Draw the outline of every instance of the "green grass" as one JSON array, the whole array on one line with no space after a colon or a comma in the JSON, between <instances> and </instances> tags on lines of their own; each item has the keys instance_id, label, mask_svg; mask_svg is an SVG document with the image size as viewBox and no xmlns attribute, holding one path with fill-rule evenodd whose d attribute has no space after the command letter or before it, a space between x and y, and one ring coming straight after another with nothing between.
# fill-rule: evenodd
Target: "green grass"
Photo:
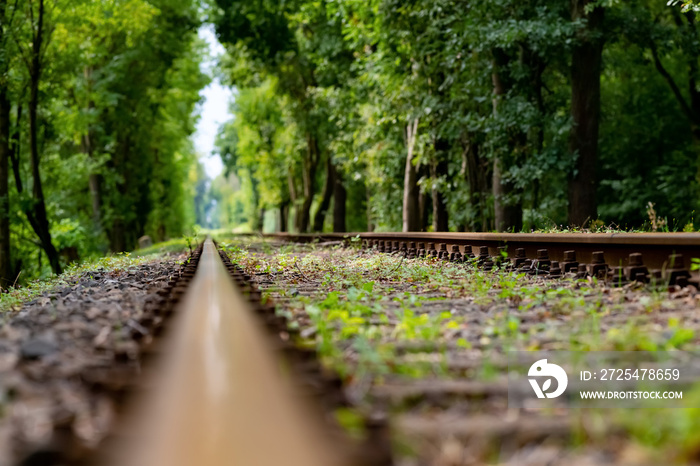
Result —
<instances>
[{"instance_id":1,"label":"green grass","mask_svg":"<svg viewBox=\"0 0 700 466\"><path fill-rule=\"evenodd\" d=\"M22 303L31 300L44 293L56 288L74 285L81 275L95 271L104 270L115 272L120 272L137 265L155 260L160 256L179 254L187 252L186 239L179 238L155 244L148 248L127 253L122 253L89 259L78 264L71 264L66 267L62 275L33 280L24 284L20 287L10 289L0 295L0 312L6 312L19 309Z\"/></svg>"},{"instance_id":2,"label":"green grass","mask_svg":"<svg viewBox=\"0 0 700 466\"><path fill-rule=\"evenodd\" d=\"M86 261L80 264L73 264L67 267L62 275L44 279L33 280L21 287L9 289L7 293L0 293L0 312L6 312L19 309L21 304L55 288L74 285L80 276L87 273L105 270L116 272L124 271L130 267L153 260L153 256L134 256L128 253L120 253L120 254L108 256L97 259Z\"/></svg>"},{"instance_id":3,"label":"green grass","mask_svg":"<svg viewBox=\"0 0 700 466\"><path fill-rule=\"evenodd\" d=\"M445 320L446 324L420 310L426 293L440 294L443 299L463 299L481 307L496 306L500 309L485 328L482 339L498 347L538 348L530 342L538 333L546 336L549 332L548 318L562 316L578 324L554 336L564 344L583 350L642 349L681 349L697 345L696 333L670 321L660 332L658 323L647 323L648 311L670 305L668 295L654 290L640 292L639 303L644 312L636 316L624 327L601 331L600 321L622 310L625 296L618 296L595 280L532 281L517 273L500 271L488 272L466 265L456 265L430 260L402 260L396 256L380 254L359 255L336 247L317 250L314 245L286 246L283 253L273 254L271 246L257 244L258 252L251 252L237 245L230 245L228 250L233 260L253 273L303 273L304 277L321 282L317 292L310 296L293 299L290 305L302 309L320 326L334 323L328 335L320 334L323 342L320 348L330 354L340 352L343 346L360 335L371 341L378 339L442 341L461 324L462 315ZM523 331L520 325L522 316L541 316L542 324ZM382 324L388 330L369 324L371 318L388 320ZM395 303L387 314L384 310L389 298ZM337 348L331 349L331 339L336 339ZM393 289L400 284L401 294ZM579 331L584 326L587 332Z\"/></svg>"},{"instance_id":4,"label":"green grass","mask_svg":"<svg viewBox=\"0 0 700 466\"><path fill-rule=\"evenodd\" d=\"M188 246L185 238L178 238L154 244L147 248L134 250L131 254L137 257L143 257L157 255L179 254L188 251Z\"/></svg>"}]
</instances>

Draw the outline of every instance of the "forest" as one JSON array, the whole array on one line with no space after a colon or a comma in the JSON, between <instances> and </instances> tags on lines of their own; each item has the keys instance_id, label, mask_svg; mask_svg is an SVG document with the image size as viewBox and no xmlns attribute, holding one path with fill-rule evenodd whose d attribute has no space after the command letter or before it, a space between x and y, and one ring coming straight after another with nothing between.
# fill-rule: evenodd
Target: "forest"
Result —
<instances>
[{"instance_id":1,"label":"forest","mask_svg":"<svg viewBox=\"0 0 700 466\"><path fill-rule=\"evenodd\" d=\"M696 6L678 1L622 0L499 0L476 2L460 0L212 0L209 4L193 0L0 0L0 287L6 288L26 278L60 272L69 264L96 255L133 250L142 234L158 242L190 233L194 225L253 231L527 231L559 228L694 231L700 186L700 45ZM234 90L230 120L220 127L215 150L225 164L225 174L209 181L192 143L202 90L214 77ZM201 68L206 46L196 33L204 25L212 25L225 50L212 77Z\"/></svg>"},{"instance_id":2,"label":"forest","mask_svg":"<svg viewBox=\"0 0 700 466\"><path fill-rule=\"evenodd\" d=\"M570 226L592 228L604 226L626 229L650 227L648 212L668 220L666 229L692 229L698 199L700 111L699 38L693 5L658 1L574 0L566 2L548 0L471 2L450 0L218 1L210 17L227 52L219 71L237 91L232 118L221 130L216 146L230 172L240 180L241 193L221 189L225 218L246 222L253 231L262 229L266 212L277 211L265 228L296 231L448 231L516 231Z\"/></svg>"},{"instance_id":3,"label":"forest","mask_svg":"<svg viewBox=\"0 0 700 466\"><path fill-rule=\"evenodd\" d=\"M193 1L169 0L110 0L97 2L81 0L0 0L0 234L0 287L6 288L19 280L53 272L59 274L66 265L94 255L132 250L141 234L150 234L156 241L179 235L196 221L193 203L197 174L197 160L189 138L194 129L199 92L211 79L200 71L201 45L197 39L197 29L201 21L201 5Z\"/></svg>"}]
</instances>

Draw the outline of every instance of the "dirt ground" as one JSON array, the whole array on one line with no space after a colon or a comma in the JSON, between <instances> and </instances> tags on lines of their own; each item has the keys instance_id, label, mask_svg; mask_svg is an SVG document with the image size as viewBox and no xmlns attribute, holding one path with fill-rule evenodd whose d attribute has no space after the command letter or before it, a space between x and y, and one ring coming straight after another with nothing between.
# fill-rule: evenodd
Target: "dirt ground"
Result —
<instances>
[{"instance_id":1,"label":"dirt ground","mask_svg":"<svg viewBox=\"0 0 700 466\"><path fill-rule=\"evenodd\" d=\"M157 299L157 292L165 287L178 269L177 260L183 258L155 259L142 263L109 269L103 267L83 272L67 280L68 284L45 292L25 303L18 309L4 311L0 328L0 465L31 464L60 464L64 461L80 457L92 449L107 435L126 387L141 371L141 346L152 337L149 327L152 317L146 310L147 302Z\"/></svg>"}]
</instances>

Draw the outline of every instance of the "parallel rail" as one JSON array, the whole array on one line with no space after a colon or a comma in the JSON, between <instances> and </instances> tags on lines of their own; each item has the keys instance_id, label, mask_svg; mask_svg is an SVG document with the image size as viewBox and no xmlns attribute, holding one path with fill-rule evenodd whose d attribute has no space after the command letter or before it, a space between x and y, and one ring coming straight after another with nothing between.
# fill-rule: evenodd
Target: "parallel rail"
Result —
<instances>
[{"instance_id":1,"label":"parallel rail","mask_svg":"<svg viewBox=\"0 0 700 466\"><path fill-rule=\"evenodd\" d=\"M536 259L538 255L538 250L547 249L550 259L559 262L564 261L566 251L575 251L577 260L582 263L592 263L594 252L602 251L606 262L611 266L628 267L630 254L641 252L644 264L650 269L664 270L669 268L688 269L692 258L700 258L700 233L563 233L541 234L519 233L453 233L445 232L433 233L411 232L396 233L370 232L350 233L293 234L285 233L263 235L264 237L296 242L333 241L358 237L364 242L388 241L392 242L403 243L434 243L436 248L441 244L446 244L448 253L453 245L458 246L463 253L466 246L471 246L471 252L478 254L481 246L487 247L491 255L498 255L498 247L505 247L509 257L515 257L517 249L524 249L527 258ZM674 260L669 261L670 255L678 255Z\"/></svg>"}]
</instances>

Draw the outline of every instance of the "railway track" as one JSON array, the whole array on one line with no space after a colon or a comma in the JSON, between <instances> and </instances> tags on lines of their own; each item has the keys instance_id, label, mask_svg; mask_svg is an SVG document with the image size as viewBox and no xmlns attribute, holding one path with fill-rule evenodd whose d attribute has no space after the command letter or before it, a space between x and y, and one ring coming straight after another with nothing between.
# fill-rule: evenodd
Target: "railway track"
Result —
<instances>
[{"instance_id":1,"label":"railway track","mask_svg":"<svg viewBox=\"0 0 700 466\"><path fill-rule=\"evenodd\" d=\"M195 255L196 263L185 272L185 283L177 284L169 291L173 317L167 325L167 331L154 351L159 355L148 373L143 395L133 403L130 413L96 464L187 466L195 464L207 466L236 464L247 465L349 466L390 464L390 450L376 441L384 426L372 420L366 421L371 434L362 442L352 442L329 417L334 409L346 403L337 377L322 371L314 352L297 348L288 341L283 320L275 315L275 306L262 305L260 292L247 275L219 252L209 238Z\"/></svg>"},{"instance_id":2,"label":"railway track","mask_svg":"<svg viewBox=\"0 0 700 466\"><path fill-rule=\"evenodd\" d=\"M292 235L286 234L238 237L228 253L276 305L300 338L319 347L325 364L338 370L351 403L368 412L377 410L389 416L397 465L548 464L656 464L668 455L667 463L686 464L688 456L675 457L665 450L639 452L635 430L642 430L643 419L620 411L604 413L508 409L507 356L508 350L581 351L698 350L699 336L697 277L690 269L691 260L700 256L700 234L594 235L521 235L434 233L363 233L349 234ZM656 434L685 411L658 412L659 425L648 427ZM572 439L585 439L578 447L571 446Z\"/></svg>"},{"instance_id":3,"label":"railway track","mask_svg":"<svg viewBox=\"0 0 700 466\"><path fill-rule=\"evenodd\" d=\"M408 258L431 256L455 262L475 260L488 266L506 261L514 268L530 274L550 275L556 277L571 272L580 276L590 275L624 284L634 281L669 283L683 286L691 282L697 285L698 277L691 273L691 259L700 257L700 233L597 233L575 234L561 233L547 234L507 233L423 233L419 232L391 233L364 232L360 233L286 234L268 234L263 237L295 242L330 241L347 241L353 238L361 239L363 248L370 248L385 253L402 253Z\"/></svg>"},{"instance_id":4,"label":"railway track","mask_svg":"<svg viewBox=\"0 0 700 466\"><path fill-rule=\"evenodd\" d=\"M73 285L45 293L5 320L0 335L0 393L4 395L0 423L0 465L123 465L135 466L220 465L379 466L391 464L391 452L385 420L368 417L360 420L364 434L350 438L334 419L335 411L349 405L338 376L320 366L315 349L297 347L290 339L285 320L276 314L274 305L262 303L259 287L208 239L178 266L174 260L158 261L122 270L85 272Z\"/></svg>"},{"instance_id":5,"label":"railway track","mask_svg":"<svg viewBox=\"0 0 700 466\"><path fill-rule=\"evenodd\" d=\"M482 464L497 451L512 464L537 464L547 445L553 445L563 464L581 459L598 464L617 464L608 444L591 453L570 456L564 439L581 434L568 416L508 412L504 380L481 380L484 367L505 371L505 350L512 344L541 349L567 349L566 338L585 342L581 348L596 349L584 340L588 317L607 333L638 318L656 328L666 319L694 326L697 303L697 277L689 270L692 258L700 257L700 234L594 235L537 235L421 233L364 233L352 234L240 236L237 247L219 249L208 239L175 273L130 326L129 334L138 342L142 369L127 371L114 388L114 370L84 378L119 399L125 391L132 394L110 437L95 451L73 451L80 439L59 443L63 437L55 433L50 447L42 447L20 464L51 464L178 465L278 464L303 465L455 465ZM669 289L669 302L646 304L652 297L636 298L641 288L632 282L646 282ZM354 414L353 426L341 428L335 415L349 408ZM680 337L667 329L660 344L677 346ZM521 293L513 278L532 277ZM570 290L549 278L569 278ZM622 349L641 349L635 339ZM585 288L581 299L574 296L581 282ZM563 294L570 301L548 303ZM510 286L507 298L497 293Z\"/></svg>"}]
</instances>

